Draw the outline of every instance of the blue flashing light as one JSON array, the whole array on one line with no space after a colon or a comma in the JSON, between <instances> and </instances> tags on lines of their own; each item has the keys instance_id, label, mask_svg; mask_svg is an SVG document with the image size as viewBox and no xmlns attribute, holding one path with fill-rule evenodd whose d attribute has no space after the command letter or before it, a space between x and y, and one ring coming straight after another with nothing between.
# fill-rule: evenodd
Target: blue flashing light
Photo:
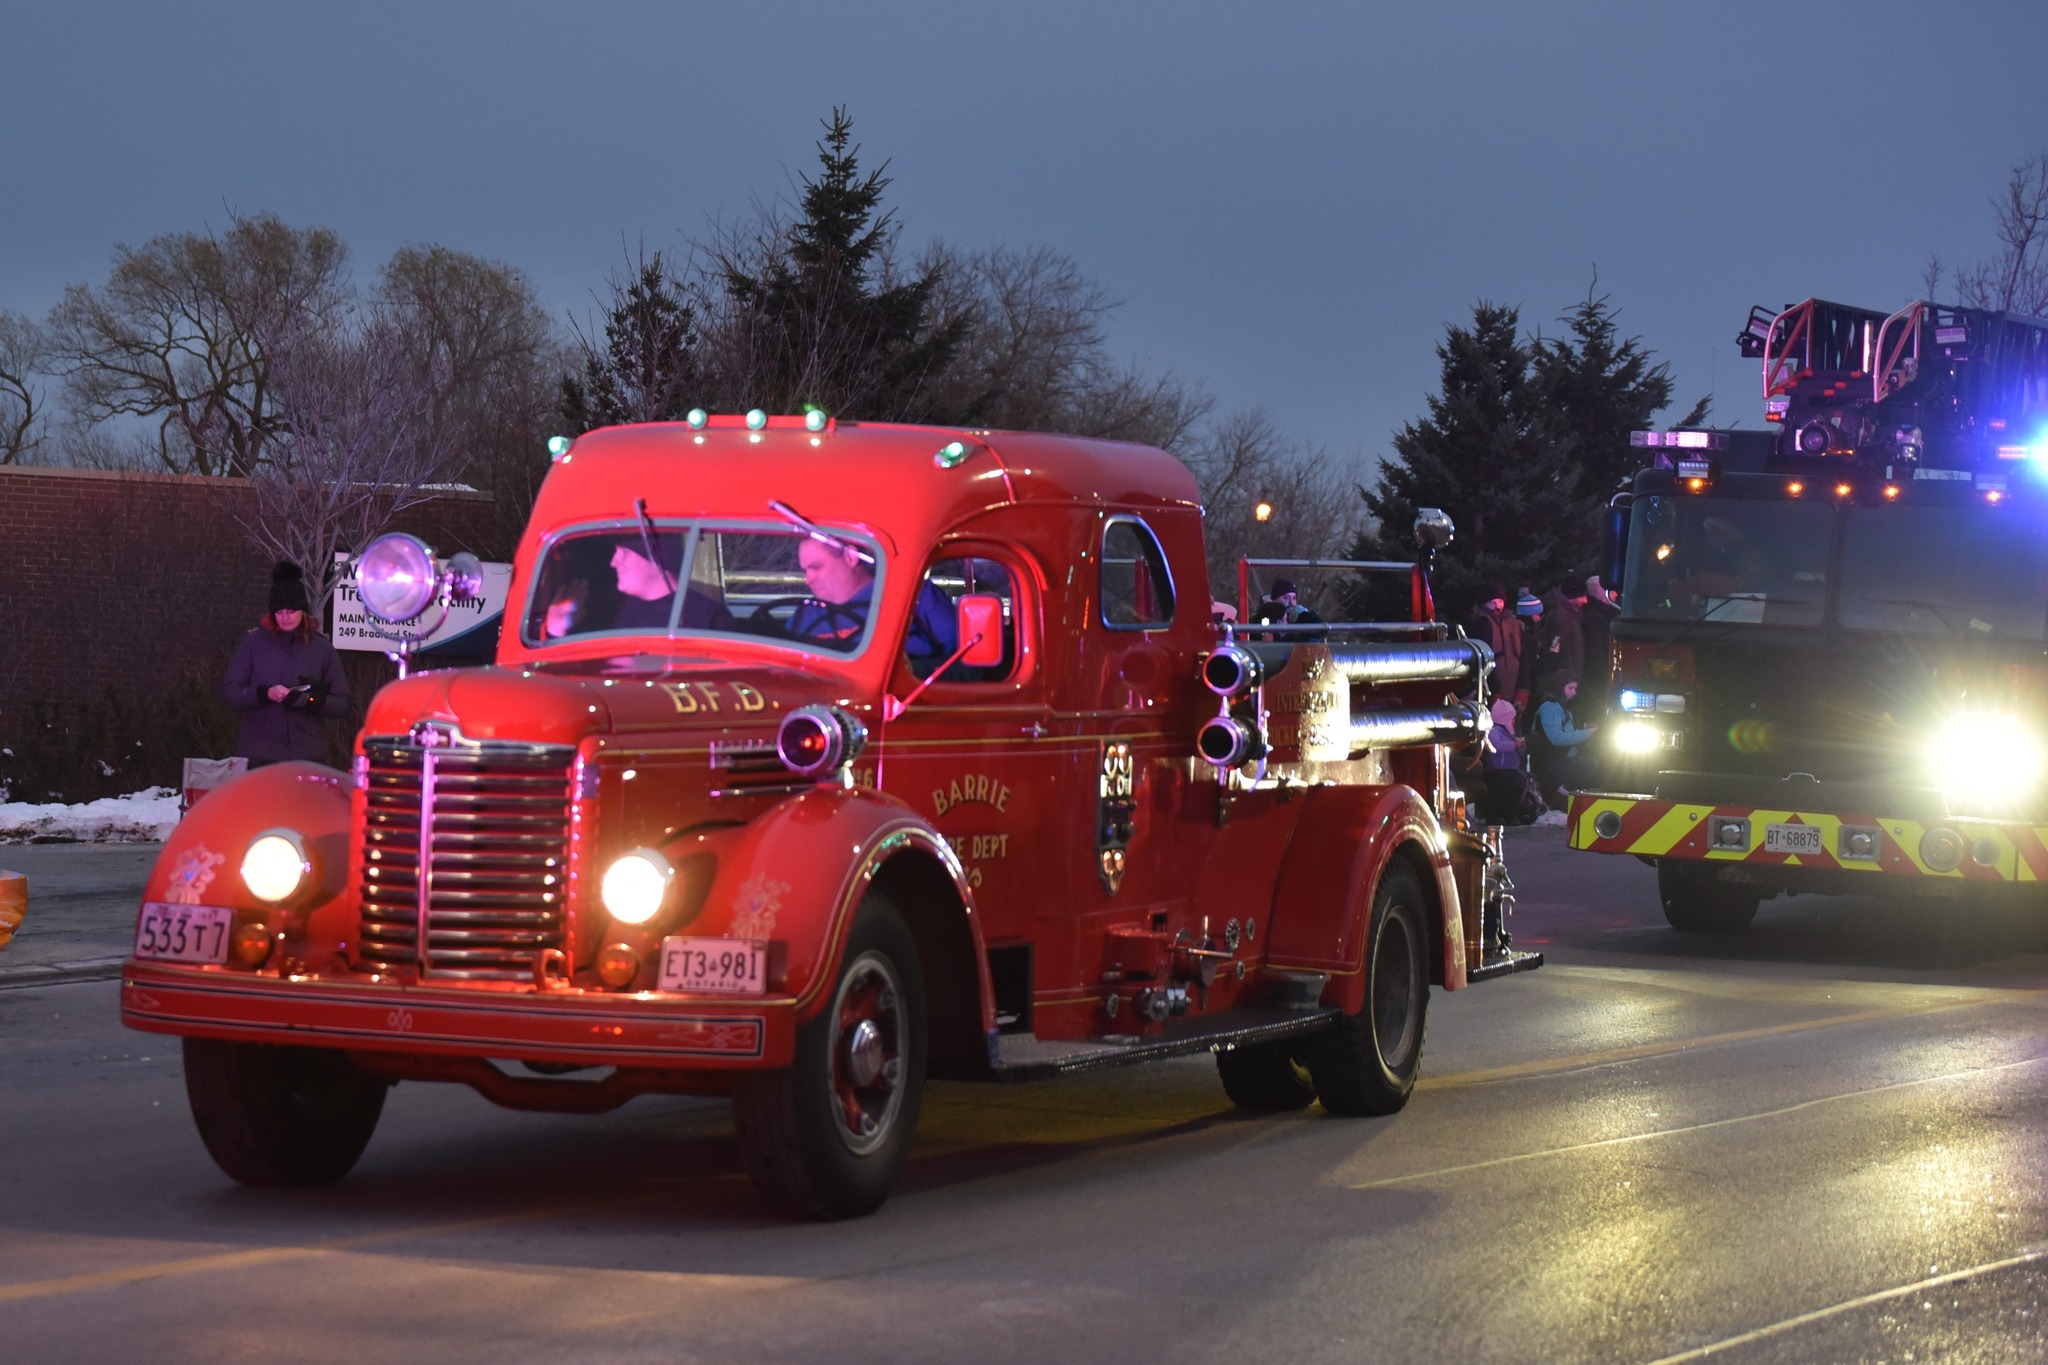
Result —
<instances>
[{"instance_id":1,"label":"blue flashing light","mask_svg":"<svg viewBox=\"0 0 2048 1365\"><path fill-rule=\"evenodd\" d=\"M827 425L828 417L823 409L814 406L807 408L805 415L805 425L807 430L814 433L823 431Z\"/></svg>"},{"instance_id":2,"label":"blue flashing light","mask_svg":"<svg viewBox=\"0 0 2048 1365\"><path fill-rule=\"evenodd\" d=\"M707 425L709 414L703 408L693 408L686 414L686 422L692 429L701 430Z\"/></svg>"},{"instance_id":3,"label":"blue flashing light","mask_svg":"<svg viewBox=\"0 0 2048 1365\"><path fill-rule=\"evenodd\" d=\"M750 410L746 413L745 420L748 429L754 431L761 431L767 425L767 415L763 409L756 408Z\"/></svg>"},{"instance_id":4,"label":"blue flashing light","mask_svg":"<svg viewBox=\"0 0 2048 1365\"><path fill-rule=\"evenodd\" d=\"M967 459L970 448L963 442L955 440L941 447L934 455L934 464L941 469L955 468Z\"/></svg>"},{"instance_id":5,"label":"blue flashing light","mask_svg":"<svg viewBox=\"0 0 2048 1365\"><path fill-rule=\"evenodd\" d=\"M546 447L552 460L560 460L568 453L573 443L573 439L564 435L554 435L547 440Z\"/></svg>"}]
</instances>

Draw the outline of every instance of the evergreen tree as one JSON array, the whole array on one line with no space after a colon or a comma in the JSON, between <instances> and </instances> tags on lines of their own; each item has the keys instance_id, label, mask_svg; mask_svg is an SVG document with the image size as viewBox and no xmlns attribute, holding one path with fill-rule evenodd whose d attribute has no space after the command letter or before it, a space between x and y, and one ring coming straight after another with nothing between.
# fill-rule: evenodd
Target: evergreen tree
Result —
<instances>
[{"instance_id":1,"label":"evergreen tree","mask_svg":"<svg viewBox=\"0 0 2048 1365\"><path fill-rule=\"evenodd\" d=\"M873 420L928 420L936 415L931 390L967 334L968 318L937 319L932 299L939 280L933 269L900 283L892 279L889 250L894 238L893 214L881 210L886 165L862 174L846 109L835 107L819 150L821 173L804 181L798 222L750 255L728 254L720 269L727 340L720 384L722 401L792 413L812 403L836 414Z\"/></svg>"},{"instance_id":2,"label":"evergreen tree","mask_svg":"<svg viewBox=\"0 0 2048 1365\"><path fill-rule=\"evenodd\" d=\"M636 272L626 279L612 278L611 300L604 313L602 347L582 337L583 373L562 376L559 410L573 433L625 422L680 420L692 405L698 378L694 314L680 285L670 275L659 252L640 261Z\"/></svg>"},{"instance_id":3,"label":"evergreen tree","mask_svg":"<svg viewBox=\"0 0 2048 1365\"><path fill-rule=\"evenodd\" d=\"M1353 545L1352 558L1390 560L1414 558L1412 526L1417 507L1438 506L1450 514L1457 529L1455 543L1437 557L1434 581L1440 618L1461 622L1472 613L1478 585L1491 579L1510 589L1547 587L1591 549L1571 534L1585 502L1578 469L1546 405L1547 396L1532 371L1532 350L1520 340L1517 308L1479 302L1470 327L1451 325L1437 351L1441 366L1440 392L1428 399L1428 416L1403 427L1372 491L1360 490L1375 524ZM1406 586L1377 575L1363 580L1352 610L1381 617L1406 614Z\"/></svg>"},{"instance_id":4,"label":"evergreen tree","mask_svg":"<svg viewBox=\"0 0 2048 1365\"><path fill-rule=\"evenodd\" d=\"M1555 438L1579 471L1579 487L1588 500L1587 516L1596 535L1599 509L1620 484L1644 465L1646 452L1630 445L1631 432L1650 429L1656 415L1669 404L1673 388L1668 364L1654 363L1638 337L1622 338L1609 299L1589 292L1587 296L1561 319L1569 335L1559 338L1537 338L1532 344L1532 374L1555 430ZM1693 426L1705 420L1708 400L1703 398L1678 426Z\"/></svg>"}]
</instances>

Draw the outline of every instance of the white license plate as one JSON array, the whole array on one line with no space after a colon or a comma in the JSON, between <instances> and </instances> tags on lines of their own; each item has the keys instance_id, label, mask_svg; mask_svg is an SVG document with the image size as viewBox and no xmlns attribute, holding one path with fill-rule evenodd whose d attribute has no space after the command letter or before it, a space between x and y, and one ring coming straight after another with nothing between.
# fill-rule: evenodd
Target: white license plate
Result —
<instances>
[{"instance_id":1,"label":"white license plate","mask_svg":"<svg viewBox=\"0 0 2048 1365\"><path fill-rule=\"evenodd\" d=\"M673 937L663 939L659 987L668 991L737 994L761 994L765 988L766 945L760 942L725 938Z\"/></svg>"},{"instance_id":2,"label":"white license plate","mask_svg":"<svg viewBox=\"0 0 2048 1365\"><path fill-rule=\"evenodd\" d=\"M1772 823L1765 826L1764 852L1768 853L1817 854L1823 852L1823 832L1819 826Z\"/></svg>"},{"instance_id":3,"label":"white license plate","mask_svg":"<svg viewBox=\"0 0 2048 1365\"><path fill-rule=\"evenodd\" d=\"M136 933L135 954L139 957L174 961L220 963L226 959L234 912L229 908L199 905L146 902L142 907Z\"/></svg>"}]
</instances>

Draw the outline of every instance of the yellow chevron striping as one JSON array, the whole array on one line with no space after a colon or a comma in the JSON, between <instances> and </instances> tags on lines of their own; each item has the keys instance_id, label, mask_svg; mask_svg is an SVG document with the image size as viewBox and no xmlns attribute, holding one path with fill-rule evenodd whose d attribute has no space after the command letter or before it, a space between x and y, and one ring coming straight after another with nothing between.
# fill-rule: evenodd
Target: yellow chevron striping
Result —
<instances>
[{"instance_id":1,"label":"yellow chevron striping","mask_svg":"<svg viewBox=\"0 0 2048 1365\"><path fill-rule=\"evenodd\" d=\"M1673 804L1667 812L1631 845L1630 852L1654 856L1667 853L1697 828L1713 807L1709 805Z\"/></svg>"}]
</instances>

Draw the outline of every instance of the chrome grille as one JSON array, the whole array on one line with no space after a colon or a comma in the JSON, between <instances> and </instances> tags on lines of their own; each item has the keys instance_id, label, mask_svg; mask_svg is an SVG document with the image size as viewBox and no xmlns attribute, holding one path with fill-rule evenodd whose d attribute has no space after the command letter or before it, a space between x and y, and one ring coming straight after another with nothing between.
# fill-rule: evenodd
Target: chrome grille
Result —
<instances>
[{"instance_id":1,"label":"chrome grille","mask_svg":"<svg viewBox=\"0 0 2048 1365\"><path fill-rule=\"evenodd\" d=\"M360 954L366 964L379 969L417 968L427 978L531 980L539 953L562 946L573 750L556 746L466 744L438 747L366 740L366 807Z\"/></svg>"}]
</instances>

